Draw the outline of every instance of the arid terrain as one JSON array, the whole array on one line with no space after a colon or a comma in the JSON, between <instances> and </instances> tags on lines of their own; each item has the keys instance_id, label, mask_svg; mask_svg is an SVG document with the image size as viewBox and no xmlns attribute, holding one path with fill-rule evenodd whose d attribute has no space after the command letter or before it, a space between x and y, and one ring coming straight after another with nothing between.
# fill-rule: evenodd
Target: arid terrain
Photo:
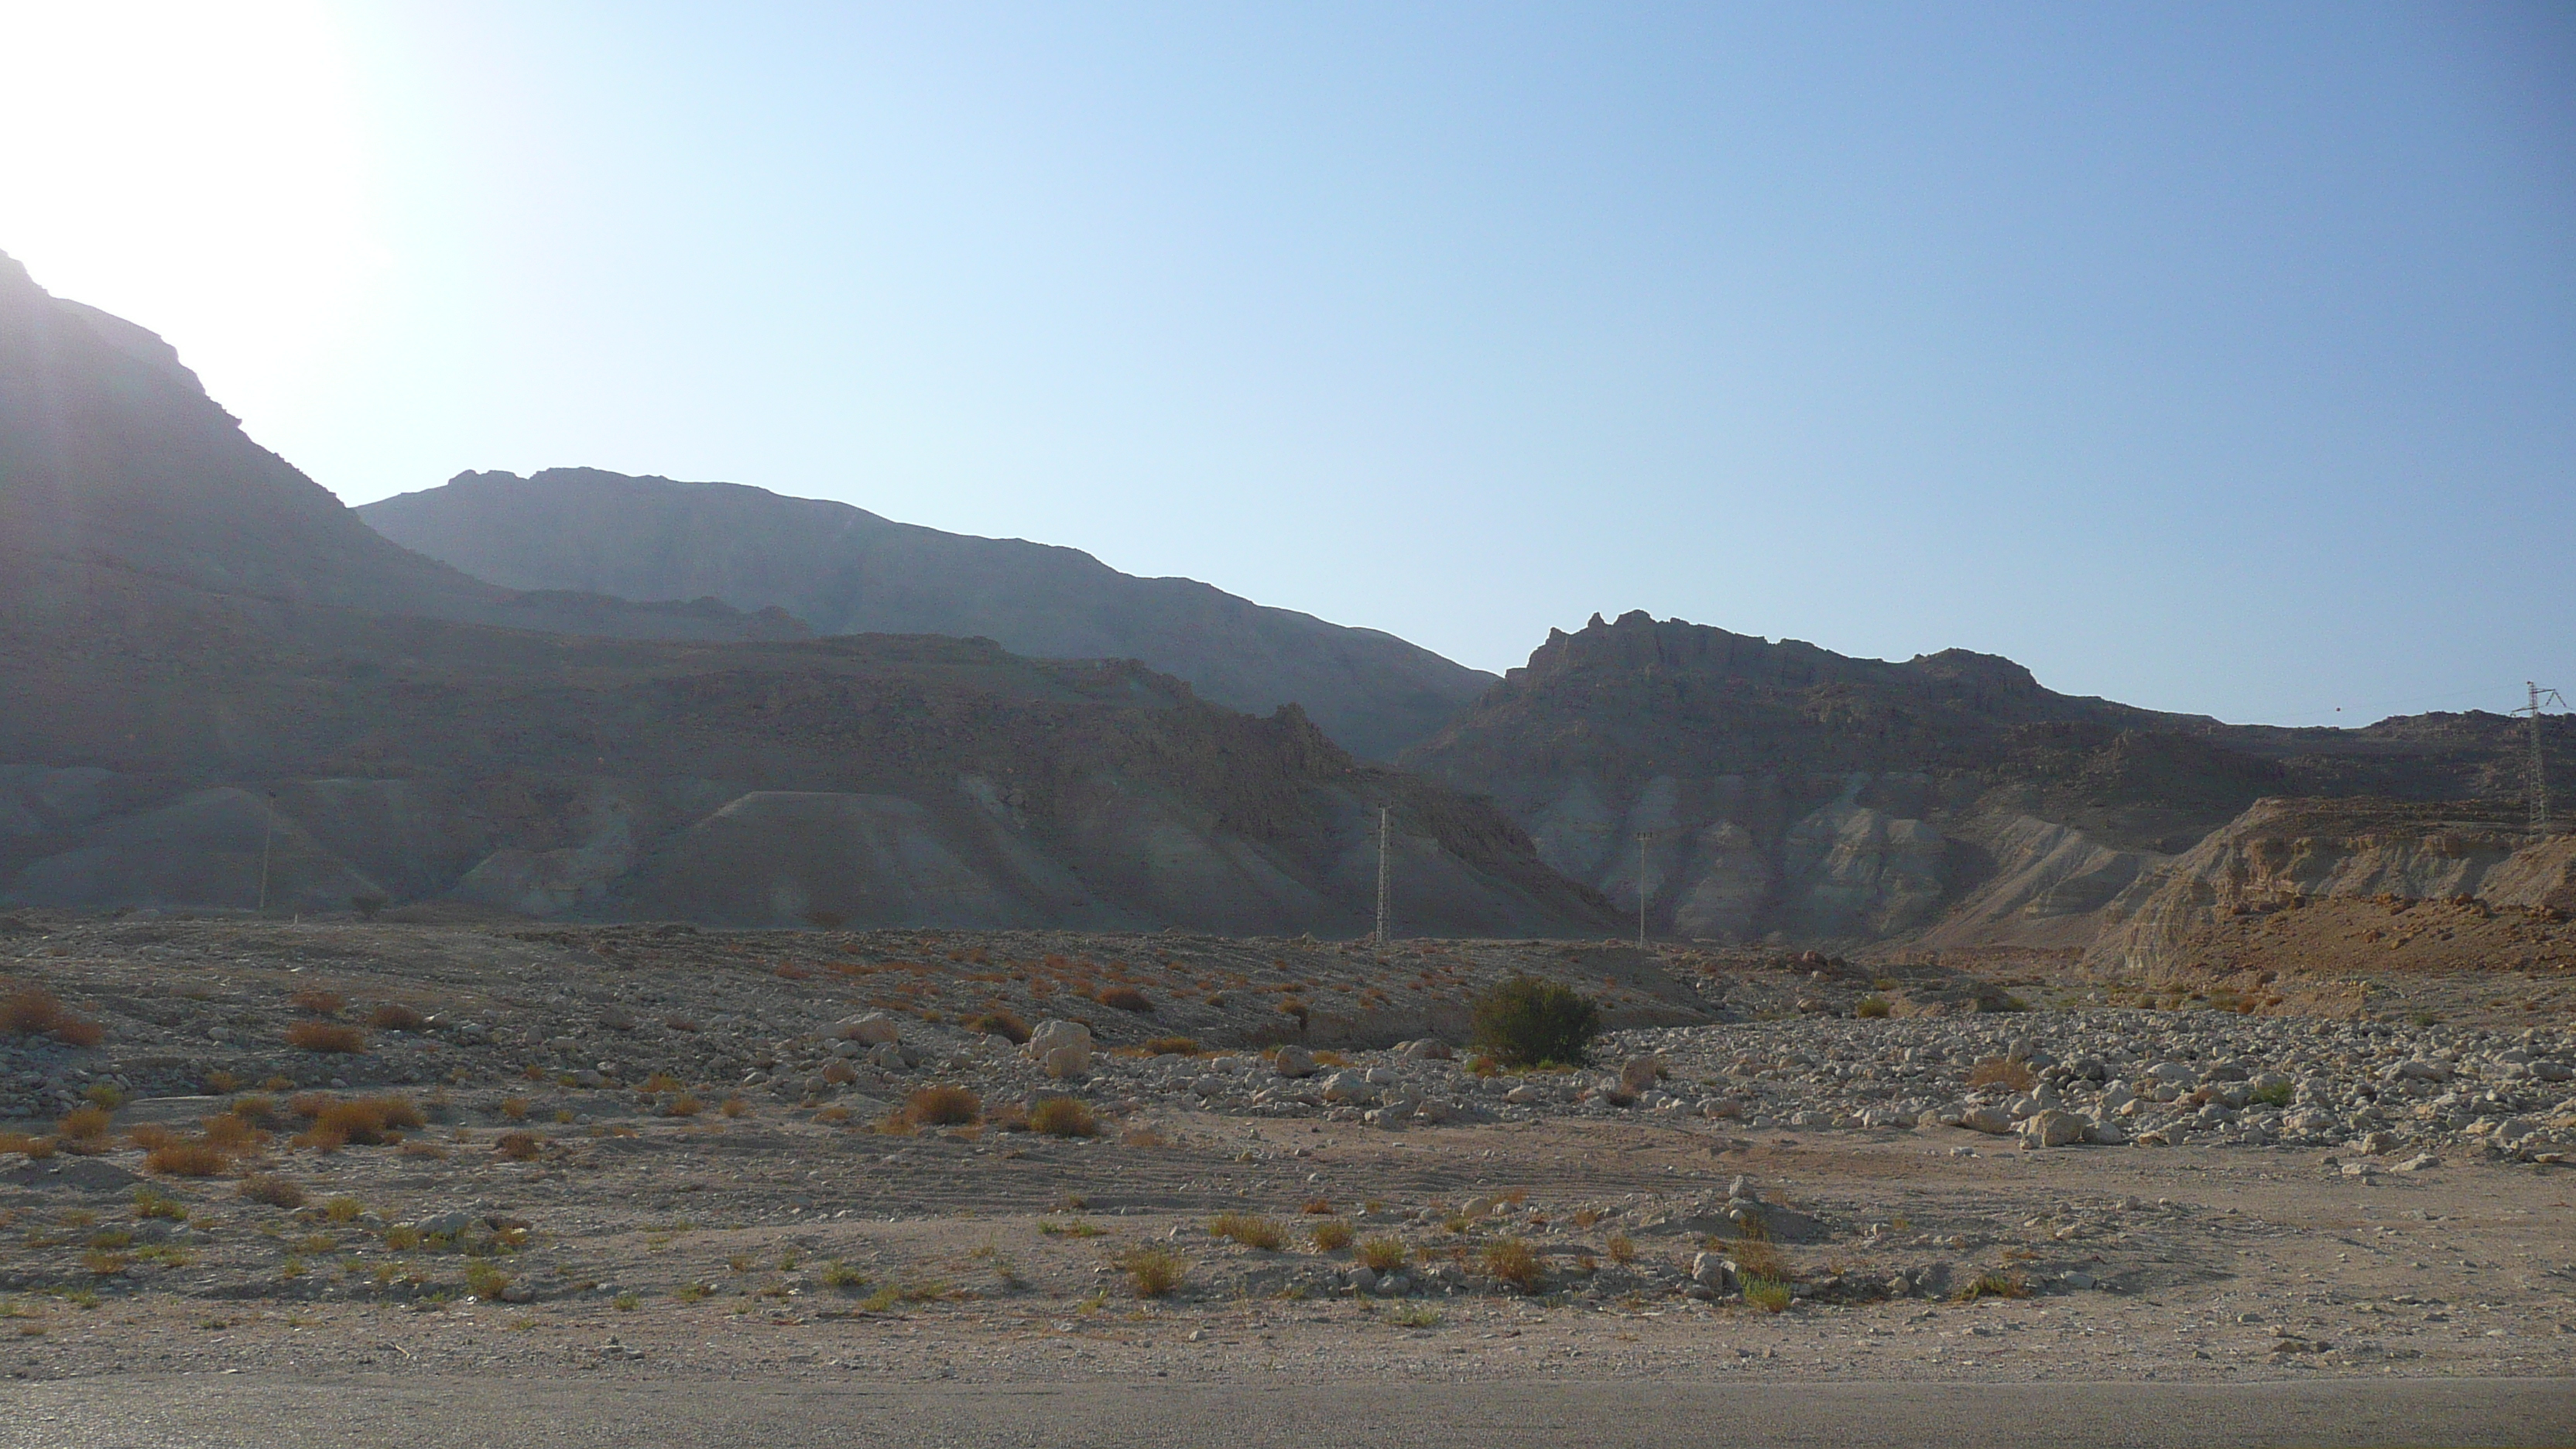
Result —
<instances>
[{"instance_id":1,"label":"arid terrain","mask_svg":"<svg viewBox=\"0 0 2576 1449\"><path fill-rule=\"evenodd\" d=\"M0 941L19 1031L0 1046L13 1135L0 1153L0 1355L18 1378L144 1372L871 1376L896 1381L1635 1378L2125 1380L2568 1374L2576 1365L2571 998L2564 970L2420 974L2410 995L2360 989L2334 1009L2122 992L2071 968L2002 987L1940 967L1550 942L1407 942L1395 947L1156 934L810 932L92 918L11 916ZM1614 1028L1585 1072L1496 1072L1456 1049L1471 996L1517 971L1563 980L1603 1000ZM1089 1049L1040 1061L1011 1038L1048 1020L1089 1023Z\"/></svg>"}]
</instances>

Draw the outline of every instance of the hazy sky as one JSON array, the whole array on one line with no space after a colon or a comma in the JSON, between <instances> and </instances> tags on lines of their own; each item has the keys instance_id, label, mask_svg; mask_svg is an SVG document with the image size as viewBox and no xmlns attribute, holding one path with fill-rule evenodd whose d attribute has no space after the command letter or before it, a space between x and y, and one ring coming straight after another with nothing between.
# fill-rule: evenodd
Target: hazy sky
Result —
<instances>
[{"instance_id":1,"label":"hazy sky","mask_svg":"<svg viewBox=\"0 0 2576 1449\"><path fill-rule=\"evenodd\" d=\"M436 484L459 470L579 465L751 483L942 528L1073 544L1133 573L1186 575L1503 669L1557 627L1632 608L1887 658L1956 645L2012 655L2056 688L2244 720L2345 723L2425 708L2511 707L2526 676L2576 691L2576 7L2551 6L1180 6L534 5L126 7L0 3L14 56L0 98L0 239L45 285L162 331L258 438L354 503Z\"/></svg>"}]
</instances>

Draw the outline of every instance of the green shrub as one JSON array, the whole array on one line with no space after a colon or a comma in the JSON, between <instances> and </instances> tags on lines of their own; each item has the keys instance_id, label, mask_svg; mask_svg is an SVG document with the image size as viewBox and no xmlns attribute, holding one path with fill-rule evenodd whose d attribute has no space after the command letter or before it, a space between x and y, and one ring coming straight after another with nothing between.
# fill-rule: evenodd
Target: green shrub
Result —
<instances>
[{"instance_id":1,"label":"green shrub","mask_svg":"<svg viewBox=\"0 0 2576 1449\"><path fill-rule=\"evenodd\" d=\"M1589 1044L1602 1028L1599 1006L1570 987L1526 976L1516 976L1488 990L1476 1003L1472 1015L1473 1044L1508 1066L1582 1065L1587 1061Z\"/></svg>"}]
</instances>

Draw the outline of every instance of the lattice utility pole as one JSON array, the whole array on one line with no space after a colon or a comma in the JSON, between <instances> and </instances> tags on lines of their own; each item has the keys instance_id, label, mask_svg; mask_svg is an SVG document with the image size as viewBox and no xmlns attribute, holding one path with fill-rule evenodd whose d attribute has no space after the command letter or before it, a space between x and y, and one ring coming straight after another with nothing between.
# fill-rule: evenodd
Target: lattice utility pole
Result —
<instances>
[{"instance_id":1,"label":"lattice utility pole","mask_svg":"<svg viewBox=\"0 0 2576 1449\"><path fill-rule=\"evenodd\" d=\"M2564 697L2556 689L2545 689L2527 680L2528 704L2512 713L2529 716L2529 757L2527 769L2527 783L2530 805L2530 827L2536 837L2547 834L2550 820L2543 748L2542 715L2545 705L2554 704L2562 710L2567 707Z\"/></svg>"},{"instance_id":2,"label":"lattice utility pole","mask_svg":"<svg viewBox=\"0 0 2576 1449\"><path fill-rule=\"evenodd\" d=\"M1375 942L1381 947L1390 945L1390 893L1389 810L1382 805L1379 838Z\"/></svg>"},{"instance_id":3,"label":"lattice utility pole","mask_svg":"<svg viewBox=\"0 0 2576 1449\"><path fill-rule=\"evenodd\" d=\"M1637 837L1638 849L1638 870L1637 885L1639 896L1638 923L1638 949L1644 950L1647 943L1647 917L1648 897L1646 873L1647 869L1647 845L1650 833L1640 832Z\"/></svg>"}]
</instances>

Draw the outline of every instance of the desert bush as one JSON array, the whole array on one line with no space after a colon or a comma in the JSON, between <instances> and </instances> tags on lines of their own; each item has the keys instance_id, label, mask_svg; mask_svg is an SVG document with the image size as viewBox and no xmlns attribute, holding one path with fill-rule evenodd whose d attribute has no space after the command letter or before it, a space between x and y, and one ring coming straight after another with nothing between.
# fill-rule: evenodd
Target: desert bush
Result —
<instances>
[{"instance_id":1,"label":"desert bush","mask_svg":"<svg viewBox=\"0 0 2576 1449\"><path fill-rule=\"evenodd\" d=\"M508 1274L487 1259L477 1259L467 1262L464 1274L466 1288L471 1295L486 1301L497 1301L511 1281Z\"/></svg>"},{"instance_id":2,"label":"desert bush","mask_svg":"<svg viewBox=\"0 0 2576 1449\"><path fill-rule=\"evenodd\" d=\"M500 1112L506 1119L515 1122L525 1120L531 1108L531 1104L528 1099L516 1096L503 1099L500 1105Z\"/></svg>"},{"instance_id":3,"label":"desert bush","mask_svg":"<svg viewBox=\"0 0 2576 1449\"><path fill-rule=\"evenodd\" d=\"M337 993L324 989L310 988L294 993L290 999L295 1008L320 1016L335 1016L347 1006L346 998Z\"/></svg>"},{"instance_id":4,"label":"desert bush","mask_svg":"<svg viewBox=\"0 0 2576 1449\"><path fill-rule=\"evenodd\" d=\"M82 1091L82 1097L92 1105L113 1113L126 1103L126 1091L114 1082L103 1081L93 1083Z\"/></svg>"},{"instance_id":5,"label":"desert bush","mask_svg":"<svg viewBox=\"0 0 2576 1449\"><path fill-rule=\"evenodd\" d=\"M175 1142L148 1152L143 1163L147 1170L161 1175L185 1177L210 1177L222 1174L231 1166L229 1156L223 1150L205 1142Z\"/></svg>"},{"instance_id":6,"label":"desert bush","mask_svg":"<svg viewBox=\"0 0 2576 1449\"><path fill-rule=\"evenodd\" d=\"M1776 1246L1762 1239L1744 1239L1728 1245L1727 1252L1742 1273L1789 1282L1795 1276L1785 1257Z\"/></svg>"},{"instance_id":7,"label":"desert bush","mask_svg":"<svg viewBox=\"0 0 2576 1449\"><path fill-rule=\"evenodd\" d=\"M285 1034L287 1043L296 1049L322 1054L353 1054L365 1051L365 1036L359 1028L345 1024L317 1020L296 1022L289 1025Z\"/></svg>"},{"instance_id":8,"label":"desert bush","mask_svg":"<svg viewBox=\"0 0 2576 1449\"><path fill-rule=\"evenodd\" d=\"M976 1121L981 1116L982 1102L978 1094L962 1086L934 1085L915 1090L907 1100L906 1113L915 1123L926 1126L962 1125Z\"/></svg>"},{"instance_id":9,"label":"desert bush","mask_svg":"<svg viewBox=\"0 0 2576 1449\"><path fill-rule=\"evenodd\" d=\"M1168 1295L1178 1287L1185 1273L1185 1266L1179 1258L1165 1249L1139 1246L1122 1255L1118 1265L1128 1273L1136 1296L1143 1298L1160 1298Z\"/></svg>"},{"instance_id":10,"label":"desert bush","mask_svg":"<svg viewBox=\"0 0 2576 1449\"><path fill-rule=\"evenodd\" d=\"M649 1094L675 1092L683 1089L684 1085L679 1079L667 1072L654 1072L642 1083L639 1090Z\"/></svg>"},{"instance_id":11,"label":"desert bush","mask_svg":"<svg viewBox=\"0 0 2576 1449\"><path fill-rule=\"evenodd\" d=\"M137 1188L135 1194L135 1214L138 1218L182 1221L188 1216L185 1203L148 1184Z\"/></svg>"},{"instance_id":12,"label":"desert bush","mask_svg":"<svg viewBox=\"0 0 2576 1449\"><path fill-rule=\"evenodd\" d=\"M217 1069L208 1072L203 1080L204 1090L211 1095L229 1095L239 1090L241 1085L240 1078L227 1070Z\"/></svg>"},{"instance_id":13,"label":"desert bush","mask_svg":"<svg viewBox=\"0 0 2576 1449\"><path fill-rule=\"evenodd\" d=\"M1275 1220L1262 1216L1229 1211L1216 1215L1208 1225L1211 1235L1231 1240L1245 1246L1265 1251L1276 1251L1286 1243L1285 1229Z\"/></svg>"},{"instance_id":14,"label":"desert bush","mask_svg":"<svg viewBox=\"0 0 2576 1449\"><path fill-rule=\"evenodd\" d=\"M1487 1275L1527 1293L1536 1291L1544 1279L1544 1267L1537 1253L1525 1242L1517 1238L1504 1237L1487 1244L1480 1256L1480 1266Z\"/></svg>"},{"instance_id":15,"label":"desert bush","mask_svg":"<svg viewBox=\"0 0 2576 1449\"><path fill-rule=\"evenodd\" d=\"M1096 1136L1100 1129L1096 1115L1086 1102L1074 1097L1057 1096L1039 1100L1028 1109L1027 1120L1030 1128L1044 1135L1067 1138Z\"/></svg>"},{"instance_id":16,"label":"desert bush","mask_svg":"<svg viewBox=\"0 0 2576 1449\"><path fill-rule=\"evenodd\" d=\"M1144 1045L1145 1052L1152 1055L1168 1055L1195 1056L1201 1051L1200 1044L1193 1038L1175 1035L1151 1038Z\"/></svg>"},{"instance_id":17,"label":"desert bush","mask_svg":"<svg viewBox=\"0 0 2576 1449\"><path fill-rule=\"evenodd\" d=\"M1980 1060L1973 1065L1966 1080L1970 1087L1999 1085L2017 1093L2027 1093L2036 1081L2035 1075L2026 1062L2011 1058L1989 1057Z\"/></svg>"},{"instance_id":18,"label":"desert bush","mask_svg":"<svg viewBox=\"0 0 2576 1449\"><path fill-rule=\"evenodd\" d=\"M690 1118L699 1114L703 1109L703 1104L693 1095L684 1093L671 1101L663 1110L664 1115L677 1118Z\"/></svg>"},{"instance_id":19,"label":"desert bush","mask_svg":"<svg viewBox=\"0 0 2576 1449\"><path fill-rule=\"evenodd\" d=\"M112 1123L112 1113L100 1107L89 1106L75 1109L61 1117L56 1124L56 1135L67 1143L90 1144L104 1138Z\"/></svg>"},{"instance_id":20,"label":"desert bush","mask_svg":"<svg viewBox=\"0 0 2576 1449\"><path fill-rule=\"evenodd\" d=\"M127 1132L127 1140L131 1146L148 1152L175 1145L183 1140L180 1135L163 1124L138 1124Z\"/></svg>"},{"instance_id":21,"label":"desert bush","mask_svg":"<svg viewBox=\"0 0 2576 1449\"><path fill-rule=\"evenodd\" d=\"M1613 1232L1604 1243L1604 1250L1613 1261L1623 1266L1633 1263L1638 1255L1637 1246L1626 1234Z\"/></svg>"},{"instance_id":22,"label":"desert bush","mask_svg":"<svg viewBox=\"0 0 2576 1449\"><path fill-rule=\"evenodd\" d=\"M1313 1224L1309 1231L1312 1243L1318 1252L1338 1252L1348 1247L1355 1238L1355 1230L1350 1222L1337 1218L1330 1218Z\"/></svg>"},{"instance_id":23,"label":"desert bush","mask_svg":"<svg viewBox=\"0 0 2576 1449\"><path fill-rule=\"evenodd\" d=\"M406 1004L389 1002L378 1005L369 1015L367 1024L378 1030L408 1032L417 1032L427 1024L426 1014Z\"/></svg>"},{"instance_id":24,"label":"desert bush","mask_svg":"<svg viewBox=\"0 0 2576 1449\"><path fill-rule=\"evenodd\" d=\"M525 1131L513 1131L502 1134L495 1144L495 1151L506 1159L514 1161L528 1161L538 1156L540 1141L535 1134Z\"/></svg>"},{"instance_id":25,"label":"desert bush","mask_svg":"<svg viewBox=\"0 0 2576 1449\"><path fill-rule=\"evenodd\" d=\"M339 1224L351 1223L364 1214L364 1205L354 1197L343 1195L331 1198L323 1205L323 1213L329 1221Z\"/></svg>"},{"instance_id":26,"label":"desert bush","mask_svg":"<svg viewBox=\"0 0 2576 1449\"><path fill-rule=\"evenodd\" d=\"M261 1125L273 1120L277 1114L276 1104L272 1098L263 1094L254 1094L238 1098L228 1106L227 1112L248 1124Z\"/></svg>"},{"instance_id":27,"label":"desert bush","mask_svg":"<svg viewBox=\"0 0 2576 1449\"><path fill-rule=\"evenodd\" d=\"M1746 1304L1770 1313L1784 1312L1793 1301L1793 1291L1788 1283L1779 1279L1756 1274L1739 1275L1740 1294Z\"/></svg>"},{"instance_id":28,"label":"desert bush","mask_svg":"<svg viewBox=\"0 0 2576 1449\"><path fill-rule=\"evenodd\" d=\"M19 1035L51 1035L69 1045L91 1048L103 1040L104 1030L96 1023L71 1013L59 1000L41 989L30 988L15 992L0 1002L0 1030Z\"/></svg>"},{"instance_id":29,"label":"desert bush","mask_svg":"<svg viewBox=\"0 0 2576 1449\"><path fill-rule=\"evenodd\" d=\"M311 1114L312 1126L294 1139L296 1145L327 1151L346 1145L386 1145L400 1142L400 1130L424 1127L426 1121L417 1105L405 1099L391 1096L322 1101Z\"/></svg>"},{"instance_id":30,"label":"desert bush","mask_svg":"<svg viewBox=\"0 0 2576 1449\"><path fill-rule=\"evenodd\" d=\"M1029 1024L1015 1012L1007 1009L996 1008L970 1018L964 1023L969 1029L988 1034L1001 1035L1015 1044L1025 1044L1030 1038L1032 1030Z\"/></svg>"},{"instance_id":31,"label":"desert bush","mask_svg":"<svg viewBox=\"0 0 2576 1449\"><path fill-rule=\"evenodd\" d=\"M0 1154L16 1152L27 1156L32 1160L42 1160L52 1157L55 1149L54 1138L13 1131L0 1131Z\"/></svg>"},{"instance_id":32,"label":"desert bush","mask_svg":"<svg viewBox=\"0 0 2576 1449\"><path fill-rule=\"evenodd\" d=\"M2249 1094L2248 1101L2277 1108L2289 1106L2295 1099L2296 1089L2292 1083L2284 1081L2258 1088Z\"/></svg>"},{"instance_id":33,"label":"desert bush","mask_svg":"<svg viewBox=\"0 0 2576 1449\"><path fill-rule=\"evenodd\" d=\"M1356 1255L1362 1264L1381 1274L1392 1272L1402 1267L1410 1252L1402 1240L1391 1235L1379 1235L1364 1239L1358 1243Z\"/></svg>"},{"instance_id":34,"label":"desert bush","mask_svg":"<svg viewBox=\"0 0 2576 1449\"><path fill-rule=\"evenodd\" d=\"M2026 1280L2017 1275L2001 1272L1987 1272L1968 1282L1953 1295L1956 1302L1971 1303L1988 1296L2015 1299L2030 1297L2031 1290Z\"/></svg>"},{"instance_id":35,"label":"desert bush","mask_svg":"<svg viewBox=\"0 0 2576 1449\"><path fill-rule=\"evenodd\" d=\"M1329 1198L1319 1196L1308 1200L1301 1206L1301 1212L1306 1215L1315 1216L1331 1215L1334 1210Z\"/></svg>"},{"instance_id":36,"label":"desert bush","mask_svg":"<svg viewBox=\"0 0 2576 1449\"><path fill-rule=\"evenodd\" d=\"M751 1109L748 1100L739 1095L731 1095L723 1102L719 1110L728 1118L738 1118L746 1114Z\"/></svg>"},{"instance_id":37,"label":"desert bush","mask_svg":"<svg viewBox=\"0 0 2576 1449\"><path fill-rule=\"evenodd\" d=\"M865 1286L868 1280L864 1273L839 1259L833 1259L821 1270L820 1279L825 1286L842 1291L850 1291Z\"/></svg>"},{"instance_id":38,"label":"desert bush","mask_svg":"<svg viewBox=\"0 0 2576 1449\"><path fill-rule=\"evenodd\" d=\"M303 1205L306 1197L301 1188L289 1180L270 1173L254 1173L241 1178L236 1187L236 1194L246 1199L281 1208L292 1209Z\"/></svg>"},{"instance_id":39,"label":"desert bush","mask_svg":"<svg viewBox=\"0 0 2576 1449\"><path fill-rule=\"evenodd\" d=\"M1095 998L1100 1004L1131 1013L1152 1013L1156 1005L1140 990L1132 986L1118 985L1101 990Z\"/></svg>"},{"instance_id":40,"label":"desert bush","mask_svg":"<svg viewBox=\"0 0 2576 1449\"><path fill-rule=\"evenodd\" d=\"M1888 1001L1876 995L1870 995L1862 998L1855 1003L1854 1012L1855 1017L1868 1019L1887 1018L1891 1012L1891 1007Z\"/></svg>"},{"instance_id":41,"label":"desert bush","mask_svg":"<svg viewBox=\"0 0 2576 1449\"><path fill-rule=\"evenodd\" d=\"M1518 975L1491 988L1476 1001L1471 1019L1474 1044L1507 1066L1582 1065L1588 1057L1589 1042L1600 1032L1601 1015L1597 1005L1568 986Z\"/></svg>"}]
</instances>

